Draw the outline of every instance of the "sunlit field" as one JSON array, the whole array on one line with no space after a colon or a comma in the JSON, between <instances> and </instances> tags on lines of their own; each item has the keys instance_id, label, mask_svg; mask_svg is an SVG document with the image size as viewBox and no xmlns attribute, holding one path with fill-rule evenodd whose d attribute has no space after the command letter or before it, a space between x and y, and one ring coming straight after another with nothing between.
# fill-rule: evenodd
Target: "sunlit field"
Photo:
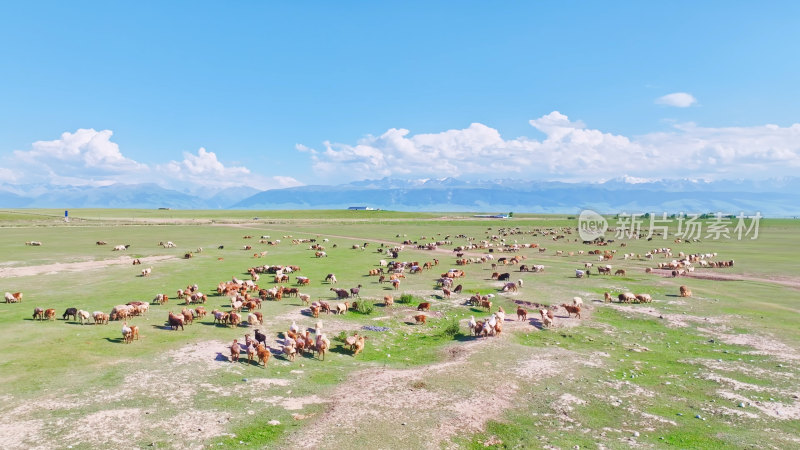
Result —
<instances>
[{"instance_id":1,"label":"sunlit field","mask_svg":"<svg viewBox=\"0 0 800 450\"><path fill-rule=\"evenodd\" d=\"M633 446L691 448L792 448L800 446L800 330L797 325L800 314L800 221L761 219L758 238L679 241L673 236L631 240L606 231L607 246L581 242L575 217L515 214L511 219L474 218L472 213L415 213L384 211L265 211L71 210L66 223L63 210L0 210L0 292L23 293L21 302L0 304L0 448L244 447L309 448L615 448ZM343 303L330 288L359 288L360 309L313 318L308 307L295 295L262 302L263 325L248 326L246 308L241 326L218 325L210 314L175 332L166 324L168 313L196 307L176 298L177 290L196 284L208 298L205 310L231 311L230 297L216 293L219 282L252 279L247 269L265 265L300 266L281 286L296 287L314 301ZM135 301L152 303L144 315L126 319L141 330L138 341L122 342L122 320L99 325L61 318L67 308L110 313L113 307ZM291 325L316 336L318 321L332 345L324 360L309 351L291 360L282 351ZM249 361L243 347L239 362L230 362L232 340L242 342L257 329L266 334L271 356L265 366ZM698 263L677 278L658 264L681 260L681 254L708 254L707 261L736 261L731 267L703 267ZM406 268L397 288L368 272L382 268L380 260L433 265L414 274ZM499 334L474 337L467 321L488 319L500 306L506 314ZM447 296L437 281L450 269L463 269L462 291ZM356 333L366 337L364 351L355 356L343 339ZM650 294L652 303L619 303L619 293ZM583 300L580 320L558 304L572 305L574 296ZM467 302L475 294L491 296L491 310ZM55 320L34 320L36 307L55 310ZM276 286L274 275L262 274L256 283L265 290ZM545 328L539 310L552 307L555 323ZM170 296L166 305L152 304L159 292ZM521 266L544 265L542 272L520 271ZM510 274L507 282L491 278L493 272ZM590 262L590 277L575 277ZM691 297L680 297L680 285L691 289ZM517 286L517 292L501 290L508 281ZM308 285L298 286L297 275L311 279ZM517 307L527 310L527 320L518 318ZM324 280L331 272L339 281L334 285ZM431 303L430 311L417 311L422 302ZM646 254L660 248L671 248L670 253ZM416 248L439 241L434 250ZM387 252L401 246L396 260ZM597 273L610 264L610 275ZM422 325L413 316L426 315Z\"/></svg>"}]
</instances>

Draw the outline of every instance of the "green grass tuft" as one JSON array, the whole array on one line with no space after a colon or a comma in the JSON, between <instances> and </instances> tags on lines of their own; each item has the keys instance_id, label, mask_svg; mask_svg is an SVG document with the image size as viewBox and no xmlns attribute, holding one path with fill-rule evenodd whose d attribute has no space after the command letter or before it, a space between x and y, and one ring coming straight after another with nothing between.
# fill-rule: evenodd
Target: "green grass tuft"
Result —
<instances>
[{"instance_id":1,"label":"green grass tuft","mask_svg":"<svg viewBox=\"0 0 800 450\"><path fill-rule=\"evenodd\" d=\"M396 300L396 303L403 304L412 304L416 300L417 303L419 303L419 300L415 298L412 294L407 294L405 293L400 296L400 298Z\"/></svg>"},{"instance_id":2,"label":"green grass tuft","mask_svg":"<svg viewBox=\"0 0 800 450\"><path fill-rule=\"evenodd\" d=\"M456 335L460 333L460 326L459 322L457 318L452 318L450 319L446 319L442 321L442 327L441 334L448 337L452 338L456 336Z\"/></svg>"},{"instance_id":3,"label":"green grass tuft","mask_svg":"<svg viewBox=\"0 0 800 450\"><path fill-rule=\"evenodd\" d=\"M253 445L262 446L276 442L281 439L287 430L287 426L282 423L278 425L270 425L266 419L260 419L241 427L233 429L233 436L228 436L215 442L214 448L240 447Z\"/></svg>"},{"instance_id":4,"label":"green grass tuft","mask_svg":"<svg viewBox=\"0 0 800 450\"><path fill-rule=\"evenodd\" d=\"M375 306L373 302L368 300L359 300L357 303L357 307L355 311L363 315L368 315L373 313L375 309Z\"/></svg>"}]
</instances>

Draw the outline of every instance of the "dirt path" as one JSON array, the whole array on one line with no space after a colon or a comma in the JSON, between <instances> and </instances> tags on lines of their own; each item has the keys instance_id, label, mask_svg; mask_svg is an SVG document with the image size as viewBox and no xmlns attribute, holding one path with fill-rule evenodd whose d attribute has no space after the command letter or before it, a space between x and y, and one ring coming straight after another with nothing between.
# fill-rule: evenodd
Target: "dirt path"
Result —
<instances>
[{"instance_id":1,"label":"dirt path","mask_svg":"<svg viewBox=\"0 0 800 450\"><path fill-rule=\"evenodd\" d=\"M391 247L405 245L401 243L393 241L359 237L318 233L312 233L318 236L329 238L352 240L359 242L366 242L385 245ZM417 249L415 246L408 246L410 250L416 250L422 252L431 252L455 257L455 253L451 250L439 247L434 250ZM241 224L215 224L218 226L230 226L238 228L254 229L263 231L264 227L257 227ZM475 257L481 257L486 255L484 253L464 251L464 256ZM296 233L298 230L284 230L270 227L269 230L284 233Z\"/></svg>"},{"instance_id":2,"label":"dirt path","mask_svg":"<svg viewBox=\"0 0 800 450\"><path fill-rule=\"evenodd\" d=\"M519 387L525 380L547 378L560 374L570 364L576 363L568 351L561 349L535 349L531 347L516 346L513 353L508 352L508 330L531 326L526 322L506 321L508 329L498 337L488 337L455 344L444 349L447 358L439 363L405 369L373 368L355 372L333 392L329 399L327 411L314 422L291 437L291 447L328 449L347 448L353 441L365 446L393 443L390 448L428 448L435 449L454 446L451 438L482 430L487 422L498 418L517 401ZM490 367L494 370L502 370L503 382L488 382L486 369Z\"/></svg>"},{"instance_id":3,"label":"dirt path","mask_svg":"<svg viewBox=\"0 0 800 450\"><path fill-rule=\"evenodd\" d=\"M721 281L750 281L767 283L772 284L776 284L796 289L800 289L800 279L791 277L768 277L745 274L738 274L703 272L694 271L681 276L683 277L708 280ZM666 277L672 277L671 270L658 269L654 269L653 273Z\"/></svg>"},{"instance_id":4,"label":"dirt path","mask_svg":"<svg viewBox=\"0 0 800 450\"><path fill-rule=\"evenodd\" d=\"M132 265L133 258L129 256L122 256L113 259L69 263L58 263L34 266L17 267L9 268L0 268L0 278L8 278L39 275L44 274L51 274L63 272L76 272L99 269L111 266L120 265ZM175 256L165 255L160 256L155 256L138 258L143 264L177 258Z\"/></svg>"}]
</instances>

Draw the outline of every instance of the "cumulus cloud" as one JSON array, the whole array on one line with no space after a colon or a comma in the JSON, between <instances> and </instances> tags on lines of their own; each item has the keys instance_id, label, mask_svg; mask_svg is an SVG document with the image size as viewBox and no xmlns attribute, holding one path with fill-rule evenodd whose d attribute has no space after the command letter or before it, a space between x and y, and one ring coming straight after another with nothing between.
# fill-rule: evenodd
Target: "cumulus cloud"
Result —
<instances>
[{"instance_id":1,"label":"cumulus cloud","mask_svg":"<svg viewBox=\"0 0 800 450\"><path fill-rule=\"evenodd\" d=\"M117 144L111 141L112 131L108 130L97 131L93 129L78 129L75 133L64 132L59 139L48 141L38 141L33 143L28 151L14 151L12 159L8 163L18 173L17 182L47 182L59 185L103 185L128 175L146 173L148 166L123 156Z\"/></svg>"},{"instance_id":2,"label":"cumulus cloud","mask_svg":"<svg viewBox=\"0 0 800 450\"><path fill-rule=\"evenodd\" d=\"M0 168L0 179L7 183L12 184L16 184L19 179L17 172L13 170L1 167Z\"/></svg>"},{"instance_id":3,"label":"cumulus cloud","mask_svg":"<svg viewBox=\"0 0 800 450\"><path fill-rule=\"evenodd\" d=\"M696 98L688 93L682 92L678 92L665 95L656 99L656 104L658 104L675 107L684 108L691 106L697 102Z\"/></svg>"},{"instance_id":4,"label":"cumulus cloud","mask_svg":"<svg viewBox=\"0 0 800 450\"><path fill-rule=\"evenodd\" d=\"M30 161L53 160L61 162L71 162L89 168L97 168L109 171L124 171L144 167L138 163L123 156L118 145L110 140L113 133L109 130L97 131L93 129L79 129L74 133L64 132L59 139L48 141L37 141L32 144L32 149L26 152L18 151L14 153L22 159Z\"/></svg>"},{"instance_id":5,"label":"cumulus cloud","mask_svg":"<svg viewBox=\"0 0 800 450\"><path fill-rule=\"evenodd\" d=\"M303 184L291 177L281 176L267 177L251 173L249 168L242 166L226 166L221 163L214 152L210 152L201 147L196 154L185 152L183 161L171 161L164 165L158 166L157 170L172 178L189 183L197 183L201 190L209 186L220 188L225 188L241 186L248 186L259 189L266 189L298 186Z\"/></svg>"},{"instance_id":6,"label":"cumulus cloud","mask_svg":"<svg viewBox=\"0 0 800 450\"><path fill-rule=\"evenodd\" d=\"M171 175L183 180L196 180L200 177L220 178L222 179L246 176L250 175L250 170L245 167L225 167L217 158L216 154L201 147L198 151L196 155L186 152L183 153L184 158L181 162L175 161L171 161L162 168Z\"/></svg>"},{"instance_id":7,"label":"cumulus cloud","mask_svg":"<svg viewBox=\"0 0 800 450\"><path fill-rule=\"evenodd\" d=\"M73 133L65 132L57 140L33 142L30 150L16 150L11 157L3 158L2 165L8 167L0 170L0 174L5 184L40 183L68 186L105 186L117 183L133 184L144 183L154 183L163 187L185 191L202 191L217 190L230 187L245 186L262 189L297 186L303 184L293 178L284 176L270 177L252 173L249 168L239 165L227 166L212 152L200 147L196 154L184 152L182 160L150 165L138 162L123 155L118 144L111 140L113 132L109 130L80 129Z\"/></svg>"},{"instance_id":8,"label":"cumulus cloud","mask_svg":"<svg viewBox=\"0 0 800 450\"><path fill-rule=\"evenodd\" d=\"M467 178L498 178L557 179L569 181L596 181L627 174L635 178L671 178L692 176L709 179L731 177L752 178L756 172L765 176L793 175L800 164L800 124L784 127L769 125L752 127L704 128L691 123L674 125L670 131L629 137L589 128L580 121L574 121L557 111L529 121L531 126L545 135L541 140L526 138L504 139L496 129L475 122L465 129L449 130L438 133L413 135L409 130L392 128L379 136L366 136L354 145L325 142L323 152L304 147L302 151L310 155L316 174L330 182L389 176L421 178L449 176Z\"/></svg>"},{"instance_id":9,"label":"cumulus cloud","mask_svg":"<svg viewBox=\"0 0 800 450\"><path fill-rule=\"evenodd\" d=\"M269 188L284 188L295 187L304 185L305 184L292 177L284 176L273 176L268 179L275 185L266 186Z\"/></svg>"}]
</instances>

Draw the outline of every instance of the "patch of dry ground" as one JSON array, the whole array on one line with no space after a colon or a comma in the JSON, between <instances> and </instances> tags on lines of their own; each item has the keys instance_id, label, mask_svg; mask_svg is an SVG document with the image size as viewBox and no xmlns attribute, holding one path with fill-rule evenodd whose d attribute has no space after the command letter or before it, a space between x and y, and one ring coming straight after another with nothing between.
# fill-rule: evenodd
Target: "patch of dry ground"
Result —
<instances>
[{"instance_id":1,"label":"patch of dry ground","mask_svg":"<svg viewBox=\"0 0 800 450\"><path fill-rule=\"evenodd\" d=\"M560 349L533 349L528 347L514 346L515 358L500 357L500 350L507 351L506 330L529 326L528 323L506 320L504 333L499 337L481 338L452 346L447 349L448 360L426 366L404 369L373 368L359 371L351 375L331 396L327 412L291 438L291 447L310 448L347 448L353 441L368 446L382 445L386 448L438 448L452 445L449 440L458 434L480 431L487 421L498 418L518 401L517 394L520 383L543 379L563 373L567 366L575 363L574 358L568 351ZM487 379L487 371L501 374L501 379Z\"/></svg>"},{"instance_id":2,"label":"patch of dry ground","mask_svg":"<svg viewBox=\"0 0 800 450\"><path fill-rule=\"evenodd\" d=\"M716 317L702 317L686 314L665 313L649 305L628 305L609 302L608 306L630 314L641 314L666 320L667 326L676 327L688 327L690 323L705 325L701 327L697 327L697 331L703 334L714 338L728 344L746 346L755 349L747 353L770 356L783 361L800 362L800 350L794 348L767 334L735 334L729 333L730 329L724 316Z\"/></svg>"},{"instance_id":3,"label":"patch of dry ground","mask_svg":"<svg viewBox=\"0 0 800 450\"><path fill-rule=\"evenodd\" d=\"M710 370L714 370L719 372L738 373L757 378L776 380L789 381L793 379L795 375L787 371L768 370L763 368L753 366L739 362L719 360L693 359L694 360L679 361L702 366Z\"/></svg>"},{"instance_id":4,"label":"patch of dry ground","mask_svg":"<svg viewBox=\"0 0 800 450\"><path fill-rule=\"evenodd\" d=\"M4 396L0 412L0 449L56 448L72 445L94 448L113 448L128 447L149 436L181 436L180 448L199 448L210 439L225 434L228 421L236 417L245 415L247 411L221 411L190 406L198 396L229 396L250 397L254 389L264 393L289 386L292 380L288 378L258 378L224 389L212 383L211 378L220 371L239 373L243 370L242 365L230 364L227 357L218 353L228 345L219 340L190 344L160 357L151 368L130 371L117 386L97 390L91 393L54 392L41 397L34 403L8 396ZM289 398L276 397L275 403L287 409L297 409L297 402ZM164 411L172 411L165 419ZM269 363L284 365L276 360Z\"/></svg>"},{"instance_id":5,"label":"patch of dry ground","mask_svg":"<svg viewBox=\"0 0 800 450\"><path fill-rule=\"evenodd\" d=\"M611 307L623 312L630 314L641 314L665 320L667 325L671 327L688 327L690 323L717 324L721 325L725 322L723 318L717 317L700 317L686 314L668 313L663 312L653 307L645 305L633 305L613 303L608 303Z\"/></svg>"},{"instance_id":6,"label":"patch of dry ground","mask_svg":"<svg viewBox=\"0 0 800 450\"><path fill-rule=\"evenodd\" d=\"M132 265L133 258L129 256L122 256L112 259L65 263L57 263L33 266L15 267L8 267L0 268L0 278L8 278L28 276L33 276L45 274L55 274L63 272L83 272L89 270L94 270L117 265ZM142 257L138 259L144 264L171 259L176 259L176 256L164 255L158 256Z\"/></svg>"},{"instance_id":7,"label":"patch of dry ground","mask_svg":"<svg viewBox=\"0 0 800 450\"><path fill-rule=\"evenodd\" d=\"M298 365L272 358L269 364L285 367L284 378L252 378L248 382L223 388L213 382L214 374L221 372L242 373L244 368L241 364L230 364L222 340L193 343L163 355L150 368L131 371L115 386L98 390L90 395L54 391L33 405L7 395L0 410L0 448L52 448L54 442L93 447L119 447L156 436L182 435L181 448L198 448L215 437L225 435L229 421L241 420L267 405L297 412L299 420L313 417L302 413L309 404L328 404L328 412L319 415L293 439L296 445L305 448L348 447L352 434L377 428L384 431L376 436L380 442L431 448L448 445L450 438L464 432L480 431L488 420L498 418L519 400L516 395L521 383L555 376L564 372L569 364L579 363L566 351L558 348L536 349L514 345L516 354L511 360L500 354L508 349L507 331L527 329L536 332L530 323L508 319L502 335L458 343L446 349L446 360L436 364L408 369L371 368L355 372L330 395L292 396L292 382L304 372ZM206 409L196 406L196 399L211 396L249 398L253 410L237 411ZM419 430L426 436L435 436L418 443L410 430ZM503 379L486 383L486 373L503 373ZM396 424L400 417L406 417L407 426ZM163 411L175 411L165 418Z\"/></svg>"},{"instance_id":8,"label":"patch of dry ground","mask_svg":"<svg viewBox=\"0 0 800 450\"><path fill-rule=\"evenodd\" d=\"M733 401L742 403L746 406L755 408L764 415L774 419L783 420L800 420L800 403L796 402L790 405L781 402L773 401L763 401L753 400L743 395L723 390L716 391L720 397Z\"/></svg>"},{"instance_id":9,"label":"patch of dry ground","mask_svg":"<svg viewBox=\"0 0 800 450\"><path fill-rule=\"evenodd\" d=\"M729 344L746 346L756 349L750 353L754 354L771 356L779 360L794 362L800 362L800 350L787 345L771 336L763 334L733 334L721 332L715 334L721 341Z\"/></svg>"},{"instance_id":10,"label":"patch of dry ground","mask_svg":"<svg viewBox=\"0 0 800 450\"><path fill-rule=\"evenodd\" d=\"M714 381L725 388L716 391L721 398L738 402L755 408L763 415L774 419L787 420L800 420L800 392L778 388L773 386L768 387L740 381L716 372L721 371L731 375L742 374L767 380L776 380L791 381L795 376L791 367L787 371L769 370L740 363L706 360L691 361L710 370L699 375L703 379ZM800 361L800 351L785 344L772 336L764 334L731 334L724 317L701 317L685 314L665 314L650 306L609 304L610 307L632 314L642 314L667 320L667 326L686 327L691 323L706 325L695 329L702 334L728 344L739 345L755 349L743 353L769 356L779 361L795 364ZM754 400L738 391L760 393L793 399L786 402L774 400L766 401ZM720 414L752 418L764 417L744 410L719 407Z\"/></svg>"},{"instance_id":11,"label":"patch of dry ground","mask_svg":"<svg viewBox=\"0 0 800 450\"><path fill-rule=\"evenodd\" d=\"M785 277L745 274L733 274L729 273L701 271L695 270L695 271L686 273L683 277L719 281L752 281L782 285L796 289L800 289L800 278L794 277ZM661 269L653 269L652 273L667 277L672 277L671 270ZM711 269L714 270L724 270L722 269Z\"/></svg>"}]
</instances>

